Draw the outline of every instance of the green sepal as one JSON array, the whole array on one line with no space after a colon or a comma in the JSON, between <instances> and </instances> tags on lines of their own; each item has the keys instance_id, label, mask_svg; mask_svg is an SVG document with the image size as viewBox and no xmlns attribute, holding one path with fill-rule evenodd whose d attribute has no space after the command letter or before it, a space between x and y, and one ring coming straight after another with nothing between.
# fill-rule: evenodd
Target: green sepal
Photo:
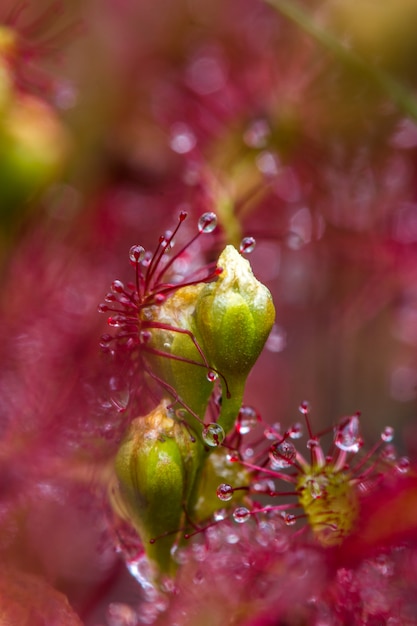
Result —
<instances>
[{"instance_id":1,"label":"green sepal","mask_svg":"<svg viewBox=\"0 0 417 626\"><path fill-rule=\"evenodd\" d=\"M218 265L223 270L216 282L205 285L198 297L195 312L195 327L208 360L224 376L223 384L222 408L218 421L227 433L232 428L243 399L243 393L247 377L260 354L274 322L275 310L269 290L254 277L249 262L241 256L233 246L227 246L219 258Z\"/></svg>"},{"instance_id":2,"label":"green sepal","mask_svg":"<svg viewBox=\"0 0 417 626\"><path fill-rule=\"evenodd\" d=\"M145 417L137 418L132 422L127 435L119 448L115 461L115 471L118 483L118 493L112 498L117 512L130 521L140 536L148 558L156 564L159 571L171 574L175 571L175 565L171 558L171 548L181 527L183 515L195 483L198 466L198 449L201 444L192 441L187 429L171 417L165 403L161 403L158 407Z\"/></svg>"}]
</instances>

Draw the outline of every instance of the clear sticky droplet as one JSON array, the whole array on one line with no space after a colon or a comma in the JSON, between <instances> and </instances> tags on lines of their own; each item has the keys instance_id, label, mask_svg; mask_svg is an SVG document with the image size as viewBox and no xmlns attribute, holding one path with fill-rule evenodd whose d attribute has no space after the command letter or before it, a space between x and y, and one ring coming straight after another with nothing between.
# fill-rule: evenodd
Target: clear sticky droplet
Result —
<instances>
[{"instance_id":1,"label":"clear sticky droplet","mask_svg":"<svg viewBox=\"0 0 417 626\"><path fill-rule=\"evenodd\" d=\"M300 439L303 435L303 425L299 422L297 422L290 428L289 433L290 438L294 440Z\"/></svg>"},{"instance_id":2,"label":"clear sticky droplet","mask_svg":"<svg viewBox=\"0 0 417 626\"><path fill-rule=\"evenodd\" d=\"M306 484L312 498L315 499L322 497L325 491L325 485L321 482L315 479L310 479Z\"/></svg>"},{"instance_id":3,"label":"clear sticky droplet","mask_svg":"<svg viewBox=\"0 0 417 626\"><path fill-rule=\"evenodd\" d=\"M113 292L114 293L122 293L124 290L124 285L122 281L118 280L114 280L111 285L111 289Z\"/></svg>"},{"instance_id":4,"label":"clear sticky droplet","mask_svg":"<svg viewBox=\"0 0 417 626\"><path fill-rule=\"evenodd\" d=\"M392 445L388 445L383 448L383 449L380 454L380 458L384 461L390 462L390 463L395 461L397 457L397 453L395 447Z\"/></svg>"},{"instance_id":5,"label":"clear sticky droplet","mask_svg":"<svg viewBox=\"0 0 417 626\"><path fill-rule=\"evenodd\" d=\"M304 415L308 415L310 412L311 407L310 406L309 402L305 401L304 401L300 403L299 408L299 412L303 414Z\"/></svg>"},{"instance_id":6,"label":"clear sticky droplet","mask_svg":"<svg viewBox=\"0 0 417 626\"><path fill-rule=\"evenodd\" d=\"M115 315L113 316L108 318L107 322L109 326L117 328L122 327L125 323L126 321L124 316L122 315Z\"/></svg>"},{"instance_id":7,"label":"clear sticky droplet","mask_svg":"<svg viewBox=\"0 0 417 626\"><path fill-rule=\"evenodd\" d=\"M256 241L254 237L248 236L249 237L244 237L241 242L239 248L239 252L242 254L248 254L252 253L256 246Z\"/></svg>"},{"instance_id":8,"label":"clear sticky droplet","mask_svg":"<svg viewBox=\"0 0 417 626\"><path fill-rule=\"evenodd\" d=\"M360 449L362 442L359 431L359 419L357 415L352 416L347 418L343 418L340 424L336 427L335 432L334 442L337 447L343 451L356 453Z\"/></svg>"},{"instance_id":9,"label":"clear sticky droplet","mask_svg":"<svg viewBox=\"0 0 417 626\"><path fill-rule=\"evenodd\" d=\"M198 229L200 233L210 233L214 231L217 225L217 215L213 212L206 212L199 217L198 224Z\"/></svg>"},{"instance_id":10,"label":"clear sticky droplet","mask_svg":"<svg viewBox=\"0 0 417 626\"><path fill-rule=\"evenodd\" d=\"M226 457L228 462L231 463L241 462L241 457L238 451L232 451L228 453Z\"/></svg>"},{"instance_id":11,"label":"clear sticky droplet","mask_svg":"<svg viewBox=\"0 0 417 626\"><path fill-rule=\"evenodd\" d=\"M396 467L397 471L403 474L408 472L410 468L410 460L406 457L400 457L395 464L395 469Z\"/></svg>"},{"instance_id":12,"label":"clear sticky droplet","mask_svg":"<svg viewBox=\"0 0 417 626\"><path fill-rule=\"evenodd\" d=\"M138 263L142 261L145 255L145 249L140 245L134 245L130 248L129 253L129 258L132 263Z\"/></svg>"},{"instance_id":13,"label":"clear sticky droplet","mask_svg":"<svg viewBox=\"0 0 417 626\"><path fill-rule=\"evenodd\" d=\"M394 437L394 430L392 427L388 426L384 428L384 429L381 433L381 438L383 442L389 443L393 441Z\"/></svg>"},{"instance_id":14,"label":"clear sticky droplet","mask_svg":"<svg viewBox=\"0 0 417 626\"><path fill-rule=\"evenodd\" d=\"M222 501L229 501L232 499L233 495L233 487L229 484L223 483L222 482L217 489L216 494L217 492L217 497Z\"/></svg>"},{"instance_id":15,"label":"clear sticky droplet","mask_svg":"<svg viewBox=\"0 0 417 626\"><path fill-rule=\"evenodd\" d=\"M210 382L214 382L219 378L218 373L212 370L209 370L207 373L207 380Z\"/></svg>"},{"instance_id":16,"label":"clear sticky droplet","mask_svg":"<svg viewBox=\"0 0 417 626\"><path fill-rule=\"evenodd\" d=\"M293 465L296 457L296 450L293 444L287 441L280 443L276 443L272 445L269 452L269 456L273 469L282 469L290 467Z\"/></svg>"},{"instance_id":17,"label":"clear sticky droplet","mask_svg":"<svg viewBox=\"0 0 417 626\"><path fill-rule=\"evenodd\" d=\"M252 430L256 427L260 420L260 416L255 409L249 406L242 406L239 412L236 424L236 429L239 434L244 435L248 434Z\"/></svg>"},{"instance_id":18,"label":"clear sticky droplet","mask_svg":"<svg viewBox=\"0 0 417 626\"><path fill-rule=\"evenodd\" d=\"M281 431L281 427L280 423L277 422L264 430L264 435L266 439L273 441L278 439L282 439Z\"/></svg>"},{"instance_id":19,"label":"clear sticky droplet","mask_svg":"<svg viewBox=\"0 0 417 626\"><path fill-rule=\"evenodd\" d=\"M319 446L319 442L318 439L314 438L312 438L308 440L306 445L308 449L312 450L313 449L318 447Z\"/></svg>"},{"instance_id":20,"label":"clear sticky droplet","mask_svg":"<svg viewBox=\"0 0 417 626\"><path fill-rule=\"evenodd\" d=\"M297 520L296 519L295 515L291 514L285 514L284 513L283 518L285 525L290 526L291 526L295 525Z\"/></svg>"},{"instance_id":21,"label":"clear sticky droplet","mask_svg":"<svg viewBox=\"0 0 417 626\"><path fill-rule=\"evenodd\" d=\"M215 423L210 423L205 425L202 432L202 437L205 443L211 447L216 447L220 445L224 441L225 437L225 433L223 429L219 424Z\"/></svg>"},{"instance_id":22,"label":"clear sticky droplet","mask_svg":"<svg viewBox=\"0 0 417 626\"><path fill-rule=\"evenodd\" d=\"M178 154L186 154L190 152L196 145L197 139L194 133L191 128L187 125L183 123L179 122L172 125L171 129L170 148Z\"/></svg>"},{"instance_id":23,"label":"clear sticky droplet","mask_svg":"<svg viewBox=\"0 0 417 626\"><path fill-rule=\"evenodd\" d=\"M247 522L250 518L251 513L250 512L246 507L238 507L233 513L233 517L234 521L241 524Z\"/></svg>"}]
</instances>

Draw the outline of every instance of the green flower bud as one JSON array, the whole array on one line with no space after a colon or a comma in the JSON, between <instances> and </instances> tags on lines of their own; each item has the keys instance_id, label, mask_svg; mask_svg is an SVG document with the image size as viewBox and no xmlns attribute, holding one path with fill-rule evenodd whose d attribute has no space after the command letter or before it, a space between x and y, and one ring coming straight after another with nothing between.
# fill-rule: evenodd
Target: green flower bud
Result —
<instances>
[{"instance_id":1,"label":"green flower bud","mask_svg":"<svg viewBox=\"0 0 417 626\"><path fill-rule=\"evenodd\" d=\"M132 423L126 438L120 447L115 460L115 470L118 484L112 495L114 508L135 527L143 543L145 551L149 559L155 562L159 570L166 573L173 573L175 566L171 558L170 551L177 533L181 527L184 510L194 486L197 471L196 452L199 442L191 442L191 438L185 427L172 418L164 403L162 403L145 417L136 418Z\"/></svg>"},{"instance_id":2,"label":"green flower bud","mask_svg":"<svg viewBox=\"0 0 417 626\"><path fill-rule=\"evenodd\" d=\"M52 108L40 99L29 95L17 94L0 118L0 218L1 226L6 233L18 226L27 211L28 204L42 193L61 173L69 153L70 141L66 130Z\"/></svg>"},{"instance_id":3,"label":"green flower bud","mask_svg":"<svg viewBox=\"0 0 417 626\"><path fill-rule=\"evenodd\" d=\"M271 295L268 289L254 277L249 262L240 255L234 247L228 245L219 258L218 264L223 270L216 282L206 284L200 291L195 310L195 329L202 341L203 350L211 365L226 378L229 394L223 381L223 396L222 409L218 421L227 433L232 428L242 402L245 383L248 375L261 352L275 320L275 311Z\"/></svg>"}]
</instances>

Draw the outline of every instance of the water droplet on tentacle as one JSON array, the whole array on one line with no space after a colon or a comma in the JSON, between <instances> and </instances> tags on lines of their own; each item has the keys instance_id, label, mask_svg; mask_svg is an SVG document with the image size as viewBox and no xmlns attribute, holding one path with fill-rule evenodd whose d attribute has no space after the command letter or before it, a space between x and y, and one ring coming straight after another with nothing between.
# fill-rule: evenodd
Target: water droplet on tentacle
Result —
<instances>
[{"instance_id":1,"label":"water droplet on tentacle","mask_svg":"<svg viewBox=\"0 0 417 626\"><path fill-rule=\"evenodd\" d=\"M207 373L207 380L210 382L214 382L219 378L218 373L212 370L209 370Z\"/></svg>"},{"instance_id":2,"label":"water droplet on tentacle","mask_svg":"<svg viewBox=\"0 0 417 626\"><path fill-rule=\"evenodd\" d=\"M240 523L238 524L244 523L250 519L250 514L251 516L250 510L245 507L238 507L233 513L233 518L235 522Z\"/></svg>"},{"instance_id":3,"label":"water droplet on tentacle","mask_svg":"<svg viewBox=\"0 0 417 626\"><path fill-rule=\"evenodd\" d=\"M114 293L121 293L123 292L125 288L123 282L119 280L114 280L111 285L111 289L113 292Z\"/></svg>"},{"instance_id":4,"label":"water droplet on tentacle","mask_svg":"<svg viewBox=\"0 0 417 626\"><path fill-rule=\"evenodd\" d=\"M239 252L242 254L248 254L252 253L255 248L256 244L256 241L254 237L248 236L249 237L244 237L241 242L239 248Z\"/></svg>"},{"instance_id":5,"label":"water droplet on tentacle","mask_svg":"<svg viewBox=\"0 0 417 626\"><path fill-rule=\"evenodd\" d=\"M140 245L134 245L130 248L129 253L129 258L132 263L138 263L142 261L145 255L145 249Z\"/></svg>"},{"instance_id":6,"label":"water droplet on tentacle","mask_svg":"<svg viewBox=\"0 0 417 626\"><path fill-rule=\"evenodd\" d=\"M392 441L394 437L394 430L392 427L388 426L384 428L384 429L381 433L381 440L387 443L393 442Z\"/></svg>"},{"instance_id":7,"label":"water droplet on tentacle","mask_svg":"<svg viewBox=\"0 0 417 626\"><path fill-rule=\"evenodd\" d=\"M337 447L343 451L357 453L363 443L359 432L359 422L358 415L354 415L347 418L343 418L340 424L335 429L335 437L334 442Z\"/></svg>"},{"instance_id":8,"label":"water droplet on tentacle","mask_svg":"<svg viewBox=\"0 0 417 626\"><path fill-rule=\"evenodd\" d=\"M395 464L395 468L399 473L404 474L408 472L410 468L410 460L406 457L400 457Z\"/></svg>"},{"instance_id":9,"label":"water droplet on tentacle","mask_svg":"<svg viewBox=\"0 0 417 626\"><path fill-rule=\"evenodd\" d=\"M242 406L239 412L236 424L236 429L239 434L244 435L248 434L252 429L256 427L260 420L260 416L255 409L249 406Z\"/></svg>"},{"instance_id":10,"label":"water droplet on tentacle","mask_svg":"<svg viewBox=\"0 0 417 626\"><path fill-rule=\"evenodd\" d=\"M303 414L304 415L308 415L310 412L311 407L310 406L309 402L305 401L303 401L299 406L299 412Z\"/></svg>"},{"instance_id":11,"label":"water droplet on tentacle","mask_svg":"<svg viewBox=\"0 0 417 626\"><path fill-rule=\"evenodd\" d=\"M290 438L295 440L301 438L303 435L303 425L299 422L297 422L290 428L289 433Z\"/></svg>"},{"instance_id":12,"label":"water droplet on tentacle","mask_svg":"<svg viewBox=\"0 0 417 626\"><path fill-rule=\"evenodd\" d=\"M223 483L222 482L217 489L217 497L222 501L229 501L232 499L233 495L233 487L229 484Z\"/></svg>"},{"instance_id":13,"label":"water droplet on tentacle","mask_svg":"<svg viewBox=\"0 0 417 626\"><path fill-rule=\"evenodd\" d=\"M200 233L210 233L214 231L217 225L217 215L213 212L206 212L199 217L198 224L198 229Z\"/></svg>"},{"instance_id":14,"label":"water droplet on tentacle","mask_svg":"<svg viewBox=\"0 0 417 626\"><path fill-rule=\"evenodd\" d=\"M225 433L223 429L219 424L215 423L211 423L204 426L202 433L202 437L204 442L211 447L216 447L220 445L224 441L225 437Z\"/></svg>"},{"instance_id":15,"label":"water droplet on tentacle","mask_svg":"<svg viewBox=\"0 0 417 626\"><path fill-rule=\"evenodd\" d=\"M281 443L276 443L272 445L269 452L269 456L273 469L282 469L287 468L292 466L295 460L296 456L296 450L293 444L289 442L285 441Z\"/></svg>"}]
</instances>

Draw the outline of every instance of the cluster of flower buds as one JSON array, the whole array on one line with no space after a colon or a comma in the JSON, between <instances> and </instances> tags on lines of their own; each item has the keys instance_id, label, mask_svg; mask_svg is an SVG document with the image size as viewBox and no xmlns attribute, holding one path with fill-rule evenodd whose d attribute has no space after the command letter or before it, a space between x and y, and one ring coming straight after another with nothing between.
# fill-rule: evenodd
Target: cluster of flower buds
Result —
<instances>
[{"instance_id":1,"label":"cluster of flower buds","mask_svg":"<svg viewBox=\"0 0 417 626\"><path fill-rule=\"evenodd\" d=\"M227 469L227 450L219 448L233 427L241 406L246 379L259 355L273 325L275 313L270 292L253 275L249 262L232 246L227 246L220 256L216 267L197 278L183 278L177 283L168 283L165 276L189 246L190 242L175 255L166 259L179 227L187 215L181 212L175 232L161 237L156 252L149 256L141 246L131 248L130 259L136 270L136 283L126 287L119 281L115 281L112 291L100 307L101 312L112 312L109 324L118 329L115 337L105 336L101 343L110 352L112 345L127 352L132 362L133 380L142 378L160 385L161 403L145 417L137 417L131 424L116 457L117 493L118 511L124 510L141 536L147 554L165 573L171 569L170 550L180 528L206 521L217 510L216 486L221 479L246 480L247 473L243 468ZM221 408L211 421L205 420L217 381L221 383ZM216 216L209 212L200 218L198 232L192 242L205 232L212 232L216 224ZM241 251L248 251L243 242Z\"/></svg>"}]
</instances>

